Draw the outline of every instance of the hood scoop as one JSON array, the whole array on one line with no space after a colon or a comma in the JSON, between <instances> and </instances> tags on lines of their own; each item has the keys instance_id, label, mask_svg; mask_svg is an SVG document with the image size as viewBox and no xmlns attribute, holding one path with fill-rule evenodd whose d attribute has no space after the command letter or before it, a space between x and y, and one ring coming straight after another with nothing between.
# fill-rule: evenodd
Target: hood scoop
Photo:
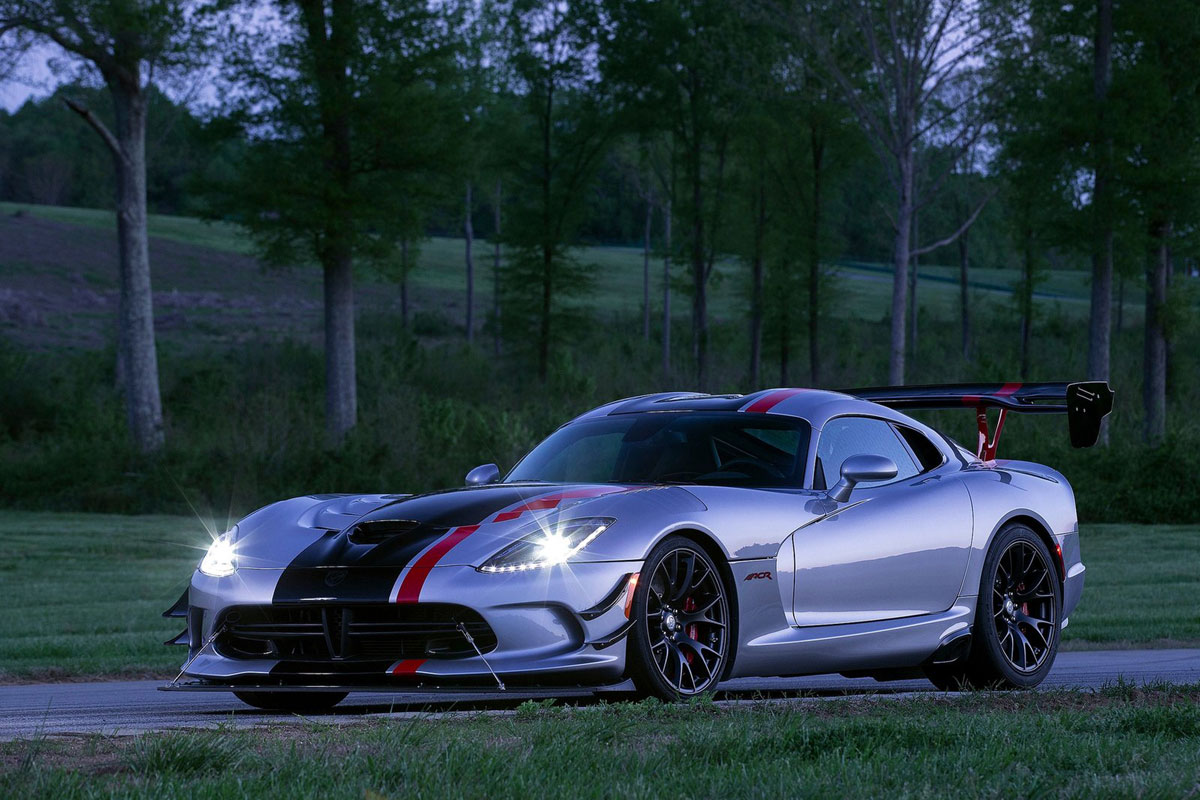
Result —
<instances>
[{"instance_id":1,"label":"hood scoop","mask_svg":"<svg viewBox=\"0 0 1200 800\"><path fill-rule=\"evenodd\" d=\"M352 543L369 545L378 544L398 536L403 536L421 529L423 533L444 533L450 529L440 526L431 526L415 520L403 519L372 519L361 521L352 527L348 537Z\"/></svg>"}]
</instances>

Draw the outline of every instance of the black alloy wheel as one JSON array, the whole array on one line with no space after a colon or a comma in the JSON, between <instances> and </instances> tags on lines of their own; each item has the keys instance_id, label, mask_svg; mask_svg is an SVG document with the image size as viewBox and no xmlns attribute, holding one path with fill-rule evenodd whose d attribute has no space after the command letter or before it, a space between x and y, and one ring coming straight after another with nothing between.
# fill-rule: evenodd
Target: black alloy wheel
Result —
<instances>
[{"instance_id":1,"label":"black alloy wheel","mask_svg":"<svg viewBox=\"0 0 1200 800\"><path fill-rule=\"evenodd\" d=\"M726 584L716 563L698 544L682 536L670 536L657 546L647 559L635 590L631 616L635 622L630 634L629 673L640 693L671 700L699 695L714 688L722 678L730 659L732 627Z\"/></svg>"},{"instance_id":2,"label":"black alloy wheel","mask_svg":"<svg viewBox=\"0 0 1200 800\"><path fill-rule=\"evenodd\" d=\"M1011 667L1022 673L1034 673L1051 654L1057 641L1058 607L1054 585L1058 579L1044 554L1045 547L1037 548L1022 538L1014 542L1005 549L998 562L992 589L991 607L994 624L1001 651Z\"/></svg>"},{"instance_id":3,"label":"black alloy wheel","mask_svg":"<svg viewBox=\"0 0 1200 800\"><path fill-rule=\"evenodd\" d=\"M977 688L1022 689L1038 686L1050 671L1057 653L1061 628L1062 584L1048 548L1040 536L1026 525L1015 523L1006 526L996 535L984 563L969 656L959 663L926 667L926 675L938 688L950 691Z\"/></svg>"}]
</instances>

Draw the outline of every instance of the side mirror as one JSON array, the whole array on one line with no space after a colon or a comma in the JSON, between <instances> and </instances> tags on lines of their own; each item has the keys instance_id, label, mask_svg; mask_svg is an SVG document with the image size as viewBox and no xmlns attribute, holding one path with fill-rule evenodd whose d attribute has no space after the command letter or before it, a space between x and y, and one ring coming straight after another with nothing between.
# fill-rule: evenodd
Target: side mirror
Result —
<instances>
[{"instance_id":1,"label":"side mirror","mask_svg":"<svg viewBox=\"0 0 1200 800\"><path fill-rule=\"evenodd\" d=\"M840 469L841 479L828 493L829 498L837 502L847 502L855 486L860 482L890 480L898 474L898 468L894 461L884 456L868 454L858 454L845 459Z\"/></svg>"},{"instance_id":2,"label":"side mirror","mask_svg":"<svg viewBox=\"0 0 1200 800\"><path fill-rule=\"evenodd\" d=\"M478 466L467 473L465 477L465 484L469 486L485 485L496 482L500 477L500 471L497 465L493 463L490 463Z\"/></svg>"}]
</instances>

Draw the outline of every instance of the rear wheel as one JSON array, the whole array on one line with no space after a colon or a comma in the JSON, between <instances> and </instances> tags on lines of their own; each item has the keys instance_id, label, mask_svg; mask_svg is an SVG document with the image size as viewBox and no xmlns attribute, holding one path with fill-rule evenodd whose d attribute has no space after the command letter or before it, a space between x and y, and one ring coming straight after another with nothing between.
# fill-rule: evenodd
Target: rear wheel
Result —
<instances>
[{"instance_id":1,"label":"rear wheel","mask_svg":"<svg viewBox=\"0 0 1200 800\"><path fill-rule=\"evenodd\" d=\"M296 712L320 712L329 710L348 696L347 692L235 691L234 695L243 702L260 709Z\"/></svg>"},{"instance_id":2,"label":"rear wheel","mask_svg":"<svg viewBox=\"0 0 1200 800\"><path fill-rule=\"evenodd\" d=\"M1025 525L1015 524L1005 527L997 536L985 561L981 582L970 654L962 664L928 667L926 675L940 689L994 688L1013 689L1032 688L1041 683L1050 671L1058 650L1062 599L1061 584L1046 545L1036 533Z\"/></svg>"},{"instance_id":3,"label":"rear wheel","mask_svg":"<svg viewBox=\"0 0 1200 800\"><path fill-rule=\"evenodd\" d=\"M634 624L629 637L628 671L639 693L671 701L697 695L715 688L731 659L732 649L729 592L716 563L699 545L683 536L670 536L658 545L648 557L635 590L631 613Z\"/></svg>"}]
</instances>

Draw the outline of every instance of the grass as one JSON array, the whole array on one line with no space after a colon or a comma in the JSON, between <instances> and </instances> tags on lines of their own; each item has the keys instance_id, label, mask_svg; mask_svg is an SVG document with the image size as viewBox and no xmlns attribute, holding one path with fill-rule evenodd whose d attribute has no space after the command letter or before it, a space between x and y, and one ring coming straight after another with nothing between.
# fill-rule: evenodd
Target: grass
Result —
<instances>
[{"instance_id":1,"label":"grass","mask_svg":"<svg viewBox=\"0 0 1200 800\"><path fill-rule=\"evenodd\" d=\"M162 642L180 632L181 622L160 617L184 589L208 538L200 521L181 517L78 514L2 513L0 519L0 595L5 598L6 613L0 617L0 681L165 675L182 661L183 648L163 647Z\"/></svg>"},{"instance_id":2,"label":"grass","mask_svg":"<svg viewBox=\"0 0 1200 800\"><path fill-rule=\"evenodd\" d=\"M1064 634L1064 646L1079 647L1143 646L1156 643L1200 642L1200 526L1179 526L1095 524L1081 529L1082 558L1087 567L1084 595Z\"/></svg>"},{"instance_id":3,"label":"grass","mask_svg":"<svg viewBox=\"0 0 1200 800\"><path fill-rule=\"evenodd\" d=\"M160 644L180 631L180 622L159 617L181 593L207 539L205 528L222 529L226 522L184 517L0 512L0 551L9 555L0 564L0 596L5 597L6 613L0 617L0 681L161 675L173 675L183 657L183 649ZM1196 526L1086 525L1082 533L1083 555L1088 568L1085 596L1064 635L1064 647L1125 647L1200 641L1200 549L1195 544L1200 531Z\"/></svg>"},{"instance_id":4,"label":"grass","mask_svg":"<svg viewBox=\"0 0 1200 800\"><path fill-rule=\"evenodd\" d=\"M913 797L1181 797L1194 795L1200 782L1200 686L1138 690L1119 686L1090 695L1070 693L756 704L731 707L700 702L673 707L649 703L574 708L529 708L513 714L383 721L349 726L289 725L257 730L155 734L129 738L77 737L0 744L0 794L26 798L140 797L306 797L367 799L445 797Z\"/></svg>"}]
</instances>

